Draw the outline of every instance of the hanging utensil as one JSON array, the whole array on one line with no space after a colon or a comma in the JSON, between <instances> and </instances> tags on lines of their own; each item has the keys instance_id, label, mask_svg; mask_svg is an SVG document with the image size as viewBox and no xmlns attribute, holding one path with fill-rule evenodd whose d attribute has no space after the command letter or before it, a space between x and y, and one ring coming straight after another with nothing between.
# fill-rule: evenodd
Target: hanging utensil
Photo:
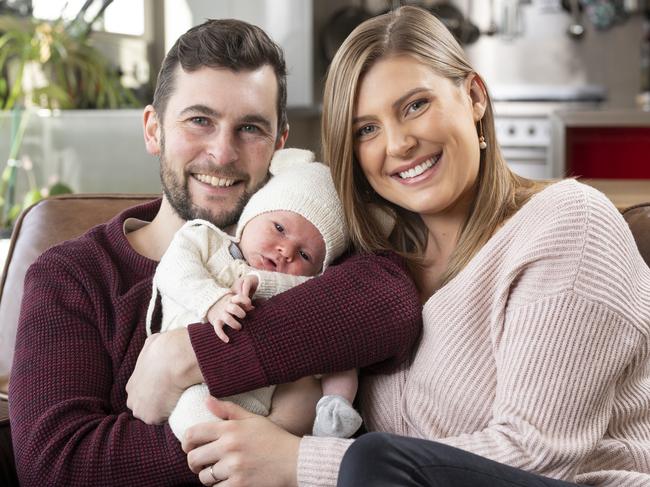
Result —
<instances>
[{"instance_id":1,"label":"hanging utensil","mask_svg":"<svg viewBox=\"0 0 650 487\"><path fill-rule=\"evenodd\" d=\"M617 24L625 21L628 15L621 1L607 0L583 0L583 4L585 8L586 15L597 30L606 30Z\"/></svg>"},{"instance_id":2,"label":"hanging utensil","mask_svg":"<svg viewBox=\"0 0 650 487\"><path fill-rule=\"evenodd\" d=\"M472 22L473 8L474 4L474 0L467 0L466 12L462 24L462 35L461 44L471 44L477 41L480 36L480 31L478 27Z\"/></svg>"},{"instance_id":3,"label":"hanging utensil","mask_svg":"<svg viewBox=\"0 0 650 487\"><path fill-rule=\"evenodd\" d=\"M498 33L498 26L495 19L495 0L490 0L489 7L489 22L487 30L485 31L485 35L492 36Z\"/></svg>"},{"instance_id":4,"label":"hanging utensil","mask_svg":"<svg viewBox=\"0 0 650 487\"><path fill-rule=\"evenodd\" d=\"M322 53L327 65L331 62L337 50L350 33L360 24L372 16L364 7L352 6L348 7L344 7L334 13L324 26L321 32L321 39Z\"/></svg>"},{"instance_id":5,"label":"hanging utensil","mask_svg":"<svg viewBox=\"0 0 650 487\"><path fill-rule=\"evenodd\" d=\"M429 7L429 11L440 20L456 39L460 44L470 44L476 41L480 35L480 31L473 23L469 21L457 7L449 2L440 2ZM471 5L468 6L471 10Z\"/></svg>"},{"instance_id":6,"label":"hanging utensil","mask_svg":"<svg viewBox=\"0 0 650 487\"><path fill-rule=\"evenodd\" d=\"M567 33L569 37L575 40L579 40L582 39L585 33L585 29L581 21L581 10L579 0L569 0L570 13L572 17L571 22L567 29Z\"/></svg>"},{"instance_id":7,"label":"hanging utensil","mask_svg":"<svg viewBox=\"0 0 650 487\"><path fill-rule=\"evenodd\" d=\"M500 33L505 40L513 40L519 37L523 34L524 29L522 13L522 0L500 0L502 12L501 18Z\"/></svg>"},{"instance_id":8,"label":"hanging utensil","mask_svg":"<svg viewBox=\"0 0 650 487\"><path fill-rule=\"evenodd\" d=\"M443 24L452 34L457 40L461 40L463 17L461 11L453 5L447 2L442 2L440 3L436 3L429 7L429 11L440 20Z\"/></svg>"}]
</instances>

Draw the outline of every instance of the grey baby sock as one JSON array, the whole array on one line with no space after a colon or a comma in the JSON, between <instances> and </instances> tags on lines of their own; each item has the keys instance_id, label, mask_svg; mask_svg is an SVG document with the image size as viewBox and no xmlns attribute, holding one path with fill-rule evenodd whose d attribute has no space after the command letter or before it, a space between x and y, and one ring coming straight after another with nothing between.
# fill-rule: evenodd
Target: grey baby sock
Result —
<instances>
[{"instance_id":1,"label":"grey baby sock","mask_svg":"<svg viewBox=\"0 0 650 487\"><path fill-rule=\"evenodd\" d=\"M349 438L356 432L361 425L362 421L361 417L348 400L338 395L329 395L321 397L316 406L316 416L313 428L313 436L328 437Z\"/></svg>"}]
</instances>

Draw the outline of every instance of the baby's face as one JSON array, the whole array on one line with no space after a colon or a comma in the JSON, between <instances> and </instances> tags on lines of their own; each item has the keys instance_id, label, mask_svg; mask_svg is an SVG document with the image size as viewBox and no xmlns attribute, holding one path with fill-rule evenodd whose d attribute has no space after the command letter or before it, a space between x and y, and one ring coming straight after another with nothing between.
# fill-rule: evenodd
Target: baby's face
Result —
<instances>
[{"instance_id":1,"label":"baby's face","mask_svg":"<svg viewBox=\"0 0 650 487\"><path fill-rule=\"evenodd\" d=\"M249 221L243 229L239 246L246 261L254 268L294 275L311 276L318 274L322 267L325 255L325 243L318 229L310 222L299 214L288 211L273 211L258 215Z\"/></svg>"}]
</instances>

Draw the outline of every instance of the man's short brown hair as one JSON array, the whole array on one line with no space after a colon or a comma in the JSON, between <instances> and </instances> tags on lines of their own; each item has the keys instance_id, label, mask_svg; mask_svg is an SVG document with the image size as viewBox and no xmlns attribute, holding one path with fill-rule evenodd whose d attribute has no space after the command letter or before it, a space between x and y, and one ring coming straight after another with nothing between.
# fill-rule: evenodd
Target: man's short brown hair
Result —
<instances>
[{"instance_id":1,"label":"man's short brown hair","mask_svg":"<svg viewBox=\"0 0 650 487\"><path fill-rule=\"evenodd\" d=\"M254 70L266 65L271 66L277 79L278 93L277 97L278 137L287 129L288 123L286 111L287 97L286 66L282 49L268 37L266 33L258 27L239 20L231 19L212 19L190 29L180 37L166 55L159 72L153 99L153 106L161 122L169 99L173 93L176 67L180 65L185 72L192 72L204 67L217 68L226 68L234 71Z\"/></svg>"}]
</instances>

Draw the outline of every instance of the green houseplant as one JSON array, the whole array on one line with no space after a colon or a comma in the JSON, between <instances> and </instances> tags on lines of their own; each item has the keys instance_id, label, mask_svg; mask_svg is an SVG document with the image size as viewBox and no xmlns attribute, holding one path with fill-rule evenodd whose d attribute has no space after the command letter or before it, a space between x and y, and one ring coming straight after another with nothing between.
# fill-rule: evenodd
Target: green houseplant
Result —
<instances>
[{"instance_id":1,"label":"green houseplant","mask_svg":"<svg viewBox=\"0 0 650 487\"><path fill-rule=\"evenodd\" d=\"M88 1L72 21L57 20L52 22L35 19L0 15L0 108L12 115L4 118L4 122L11 121L11 130L0 126L1 134L10 134L8 159L0 177L0 228L10 227L22 209L47 195L72 191L64 183L56 182L45 188L39 188L33 173L31 162L21 154L22 141L29 120L38 108L55 109L90 109L135 107L141 105L131 90L122 85L119 72L93 44L90 27L102 14L104 10L112 0L102 0L101 8L94 18L88 21L84 20L84 12L92 2ZM16 193L16 178L20 170L26 173L29 188L21 198Z\"/></svg>"}]
</instances>

